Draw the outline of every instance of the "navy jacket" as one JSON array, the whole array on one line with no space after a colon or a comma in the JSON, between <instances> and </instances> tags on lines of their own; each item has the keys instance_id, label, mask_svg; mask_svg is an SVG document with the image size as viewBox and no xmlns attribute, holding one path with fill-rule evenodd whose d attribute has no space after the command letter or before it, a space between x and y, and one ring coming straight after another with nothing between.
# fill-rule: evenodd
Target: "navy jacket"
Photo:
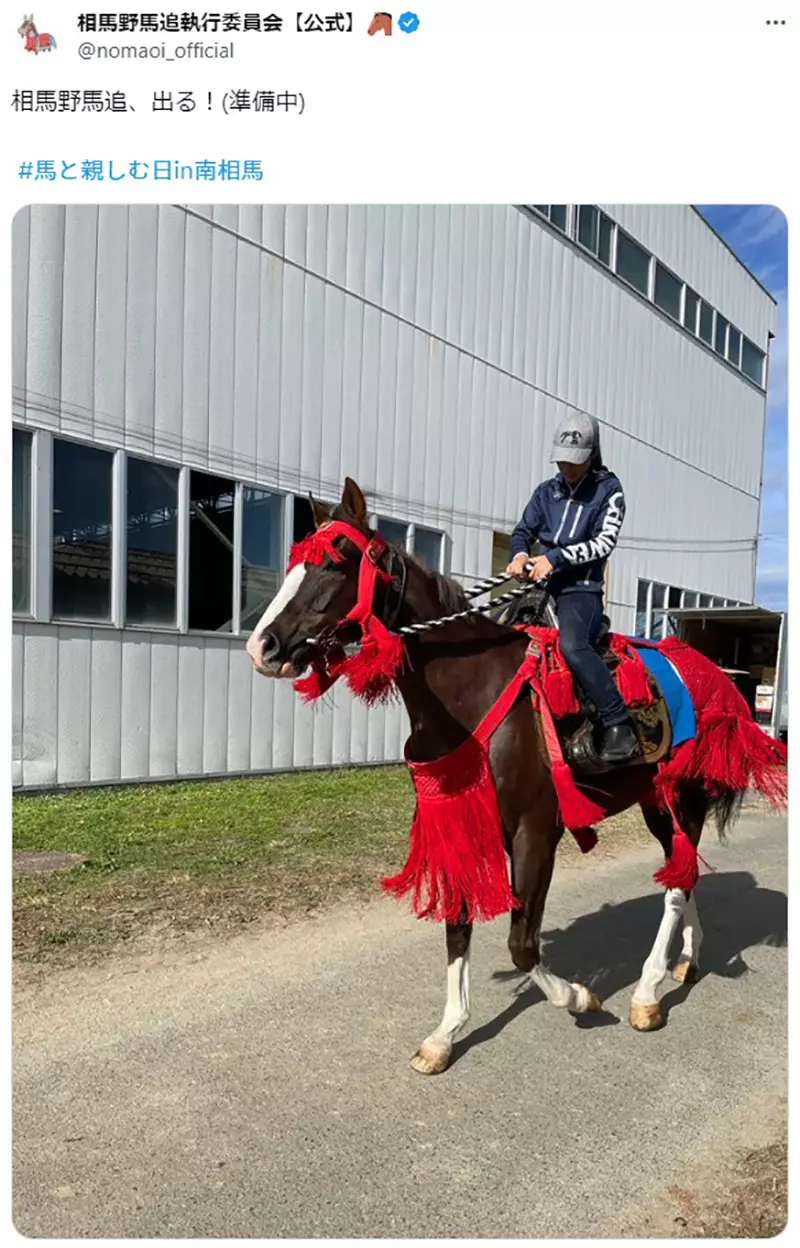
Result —
<instances>
[{"instance_id":1,"label":"navy jacket","mask_svg":"<svg viewBox=\"0 0 800 1248\"><path fill-rule=\"evenodd\" d=\"M602 592L605 563L615 546L625 514L625 503L621 484L615 475L606 469L589 470L576 487L571 488L559 473L536 489L511 537L511 557L529 552L536 540L555 569L547 587L553 595L576 590Z\"/></svg>"}]
</instances>

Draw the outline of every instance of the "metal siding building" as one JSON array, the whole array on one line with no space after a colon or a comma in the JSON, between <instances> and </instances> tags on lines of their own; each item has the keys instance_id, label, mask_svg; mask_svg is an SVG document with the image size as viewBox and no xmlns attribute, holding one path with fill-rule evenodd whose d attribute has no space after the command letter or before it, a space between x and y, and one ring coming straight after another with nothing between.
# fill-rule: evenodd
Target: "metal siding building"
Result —
<instances>
[{"instance_id":1,"label":"metal siding building","mask_svg":"<svg viewBox=\"0 0 800 1248\"><path fill-rule=\"evenodd\" d=\"M20 470L23 589L13 624L13 781L24 786L188 776L400 759L406 728L402 709L368 709L336 689L332 708L307 709L288 685L256 677L236 629L240 621L242 497L252 486L281 495L280 567L292 536L293 495L338 498L345 473L360 482L376 515L443 533L443 566L464 580L488 574L536 483L552 473L548 452L554 424L575 407L601 421L604 456L625 485L628 517L610 567L609 606L615 628L634 631L639 582L652 584L646 606L667 586L736 603L753 601L765 412L765 391L700 339L701 316L684 328L692 291L715 310L729 354L744 350L736 330L764 354L776 325L775 303L692 208L678 206L586 205L586 222L607 220L608 255L580 246L577 205L561 217L514 206L226 206L33 206L17 214L13 242L13 420L30 461ZM111 451L106 579L109 604L106 622L53 619L53 466L61 437ZM175 618L171 627L125 627L126 474L131 456L159 461L177 482ZM234 482L231 633L189 628L189 476L202 471ZM651 253L642 294L617 275L626 235ZM677 321L654 303L658 261L686 284Z\"/></svg>"}]
</instances>

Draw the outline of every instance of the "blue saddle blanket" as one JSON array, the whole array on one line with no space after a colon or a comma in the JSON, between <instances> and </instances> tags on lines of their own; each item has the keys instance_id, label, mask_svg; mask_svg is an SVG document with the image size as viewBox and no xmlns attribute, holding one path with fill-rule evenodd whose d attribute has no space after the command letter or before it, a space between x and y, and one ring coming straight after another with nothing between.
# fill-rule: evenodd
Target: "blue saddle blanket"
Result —
<instances>
[{"instance_id":1,"label":"blue saddle blanket","mask_svg":"<svg viewBox=\"0 0 800 1248\"><path fill-rule=\"evenodd\" d=\"M665 699L672 727L673 738L672 743L673 748L696 736L697 728L695 710L687 687L674 666L664 654L650 647L637 645L637 639L631 637L630 641L657 682Z\"/></svg>"}]
</instances>

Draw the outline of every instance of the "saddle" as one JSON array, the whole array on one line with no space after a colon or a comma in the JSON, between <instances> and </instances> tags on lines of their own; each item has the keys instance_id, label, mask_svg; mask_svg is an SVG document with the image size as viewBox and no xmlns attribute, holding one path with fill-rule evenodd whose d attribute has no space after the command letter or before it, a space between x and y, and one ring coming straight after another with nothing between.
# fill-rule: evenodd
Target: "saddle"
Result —
<instances>
[{"instance_id":1,"label":"saddle","mask_svg":"<svg viewBox=\"0 0 800 1248\"><path fill-rule=\"evenodd\" d=\"M609 765L599 758L597 746L602 731L596 707L576 681L574 686L579 708L576 712L555 718L555 724L564 757L576 777L591 776L611 771L618 772L636 766L654 766L668 754L672 741L672 726L665 698L655 678L648 670L646 675L652 698L652 702L628 705L629 715L640 744L640 754L623 765ZM498 622L521 630L546 625L550 600L546 590L532 586L529 593L491 615ZM598 653L612 674L616 674L622 659L611 648L610 620L605 615L596 647Z\"/></svg>"}]
</instances>

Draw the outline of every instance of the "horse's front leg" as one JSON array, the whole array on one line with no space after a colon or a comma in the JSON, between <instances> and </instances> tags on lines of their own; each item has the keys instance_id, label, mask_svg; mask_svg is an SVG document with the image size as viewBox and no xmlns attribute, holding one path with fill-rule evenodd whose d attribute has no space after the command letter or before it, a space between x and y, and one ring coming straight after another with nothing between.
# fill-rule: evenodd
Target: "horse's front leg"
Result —
<instances>
[{"instance_id":1,"label":"horse's front leg","mask_svg":"<svg viewBox=\"0 0 800 1248\"><path fill-rule=\"evenodd\" d=\"M600 1010L602 1006L595 993L582 984L568 981L545 968L540 959L539 936L546 898L552 876L556 849L561 833L554 812L549 818L543 813L536 816L526 816L520 823L512 842L512 879L515 893L522 903L522 907L512 913L508 945L515 967L530 974L531 981L537 985L551 1004L566 1008L574 1014Z\"/></svg>"},{"instance_id":2,"label":"horse's front leg","mask_svg":"<svg viewBox=\"0 0 800 1248\"><path fill-rule=\"evenodd\" d=\"M466 923L446 924L446 942L448 963L447 978L447 998L442 1021L436 1029L422 1044L411 1060L411 1067L419 1073L427 1075L442 1073L449 1065L455 1038L468 1021L470 1012L469 997L469 961L472 924Z\"/></svg>"}]
</instances>

